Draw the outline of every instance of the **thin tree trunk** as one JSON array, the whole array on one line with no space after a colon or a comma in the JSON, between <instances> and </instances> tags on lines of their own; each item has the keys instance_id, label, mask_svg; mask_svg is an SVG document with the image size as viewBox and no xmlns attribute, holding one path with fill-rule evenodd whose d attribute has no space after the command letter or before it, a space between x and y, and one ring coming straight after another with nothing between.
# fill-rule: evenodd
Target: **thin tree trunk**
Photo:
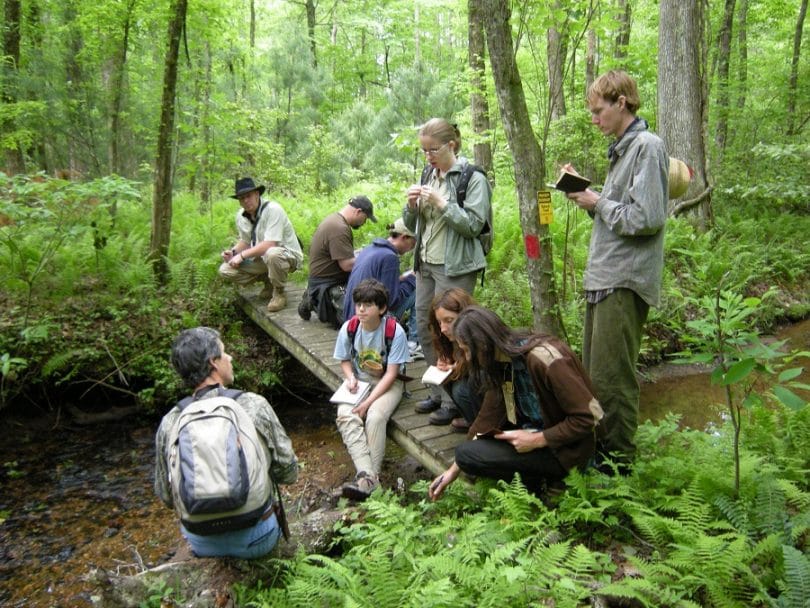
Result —
<instances>
[{"instance_id":1,"label":"thin tree trunk","mask_svg":"<svg viewBox=\"0 0 810 608\"><path fill-rule=\"evenodd\" d=\"M738 36L738 86L737 109L743 109L746 104L748 73L747 21L749 0L740 0L738 12L738 22L737 26Z\"/></svg>"},{"instance_id":2,"label":"thin tree trunk","mask_svg":"<svg viewBox=\"0 0 810 608\"><path fill-rule=\"evenodd\" d=\"M514 56L509 4L509 0L483 0L484 20L488 48L495 86L506 137L512 152L521 223L527 255L527 267L534 322L536 328L562 336L562 325L558 315L558 303L553 268L552 245L548 226L539 224L537 208L537 192L544 189L545 175L545 161L543 152L533 132L520 76Z\"/></svg>"},{"instance_id":3,"label":"thin tree trunk","mask_svg":"<svg viewBox=\"0 0 810 608\"><path fill-rule=\"evenodd\" d=\"M18 70L20 59L20 42L21 32L20 28L21 10L20 0L5 0L4 5L5 25L3 35L3 56L0 86L2 90L0 94L3 103L11 105L17 103L17 88ZM13 148L6 148L6 172L11 175L25 172L25 162L21 147L17 142ZM16 131L16 126L12 120L7 123L0 123L3 132L7 133Z\"/></svg>"},{"instance_id":4,"label":"thin tree trunk","mask_svg":"<svg viewBox=\"0 0 810 608\"><path fill-rule=\"evenodd\" d=\"M120 119L123 96L131 19L136 0L128 0L124 18L122 39L119 47L113 58L113 76L111 86L110 125L109 160L109 169L112 174L120 175L123 173L119 147L120 139Z\"/></svg>"},{"instance_id":5,"label":"thin tree trunk","mask_svg":"<svg viewBox=\"0 0 810 608\"><path fill-rule=\"evenodd\" d=\"M658 74L658 130L666 144L670 155L683 160L693 169L694 175L686 194L682 198L699 200L698 229L704 231L712 224L711 195L698 196L708 190L707 165L705 149L706 116L705 112L707 93L703 83L707 65L704 40L705 28L703 2L683 2L679 0L661 0L660 7Z\"/></svg>"},{"instance_id":6,"label":"thin tree trunk","mask_svg":"<svg viewBox=\"0 0 810 608\"><path fill-rule=\"evenodd\" d=\"M614 58L618 60L622 60L626 58L630 39L632 10L631 4L629 0L617 0L617 11L619 14L617 21L618 29L615 40Z\"/></svg>"},{"instance_id":7,"label":"thin tree trunk","mask_svg":"<svg viewBox=\"0 0 810 608\"><path fill-rule=\"evenodd\" d=\"M472 124L476 138L473 146L475 162L485 170L491 181L494 177L492 154L489 110L486 93L485 74L485 62L486 44L481 15L482 11L481 0L468 0L468 55L471 72L471 102Z\"/></svg>"},{"instance_id":8,"label":"thin tree trunk","mask_svg":"<svg viewBox=\"0 0 810 608\"><path fill-rule=\"evenodd\" d=\"M547 46L550 118L553 122L566 114L566 108L564 91L563 70L567 54L567 46L565 38L556 27L548 27L547 32Z\"/></svg>"},{"instance_id":9,"label":"thin tree trunk","mask_svg":"<svg viewBox=\"0 0 810 608\"><path fill-rule=\"evenodd\" d=\"M249 37L250 48L253 49L255 48L256 16L255 5L255 0L250 0L249 8L250 12Z\"/></svg>"},{"instance_id":10,"label":"thin tree trunk","mask_svg":"<svg viewBox=\"0 0 810 608\"><path fill-rule=\"evenodd\" d=\"M316 6L314 0L306 0L307 30L310 44L312 63L313 67L317 68L318 64L317 57L316 30Z\"/></svg>"},{"instance_id":11,"label":"thin tree trunk","mask_svg":"<svg viewBox=\"0 0 810 608\"><path fill-rule=\"evenodd\" d=\"M735 0L726 0L725 4L723 21L719 35L718 48L717 96L716 100L718 116L715 134L715 143L717 150L717 158L716 165L721 167L728 131L728 116L729 98L728 87L732 32L734 20Z\"/></svg>"},{"instance_id":12,"label":"thin tree trunk","mask_svg":"<svg viewBox=\"0 0 810 608\"><path fill-rule=\"evenodd\" d=\"M178 60L180 41L184 26L188 0L174 0L171 12L171 18L168 29L168 41L164 72L160 122L157 146L157 155L154 188L151 241L149 256L159 285L164 286L168 280L168 269L167 258L170 244L172 213L172 160Z\"/></svg>"},{"instance_id":13,"label":"thin tree trunk","mask_svg":"<svg viewBox=\"0 0 810 608\"><path fill-rule=\"evenodd\" d=\"M796 107L798 83L798 69L800 56L803 26L807 11L808 4L808 0L802 0L794 34L794 41L788 89L788 101L787 105L788 125L787 134L792 136L796 134L797 129L796 124Z\"/></svg>"}]
</instances>

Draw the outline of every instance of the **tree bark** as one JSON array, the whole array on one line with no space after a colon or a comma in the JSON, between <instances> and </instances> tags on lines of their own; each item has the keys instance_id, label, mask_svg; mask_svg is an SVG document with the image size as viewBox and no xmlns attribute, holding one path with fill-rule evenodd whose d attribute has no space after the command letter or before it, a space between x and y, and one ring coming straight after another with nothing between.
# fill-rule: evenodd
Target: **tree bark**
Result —
<instances>
[{"instance_id":1,"label":"tree bark","mask_svg":"<svg viewBox=\"0 0 810 608\"><path fill-rule=\"evenodd\" d=\"M627 49L629 45L631 29L632 6L629 0L617 0L618 24L619 28L616 34L614 54L614 58L621 61L627 57Z\"/></svg>"},{"instance_id":2,"label":"tree bark","mask_svg":"<svg viewBox=\"0 0 810 608\"><path fill-rule=\"evenodd\" d=\"M110 122L109 163L109 169L112 174L123 175L122 164L120 157L120 120L125 78L129 36L132 16L136 0L128 0L124 17L122 38L119 46L113 57L113 77L111 83Z\"/></svg>"},{"instance_id":3,"label":"tree bark","mask_svg":"<svg viewBox=\"0 0 810 608\"><path fill-rule=\"evenodd\" d=\"M306 0L307 29L310 45L313 67L317 68L318 64L317 57L316 30L315 32L316 24L316 6L314 0Z\"/></svg>"},{"instance_id":4,"label":"tree bark","mask_svg":"<svg viewBox=\"0 0 810 608\"><path fill-rule=\"evenodd\" d=\"M17 84L20 59L20 48L21 32L20 28L21 10L21 0L5 0L4 5L5 25L3 35L3 55L0 59L1 78L0 83L2 103L11 105L17 103ZM6 170L9 175L25 172L25 162L20 143L16 143L5 150ZM8 122L3 122L0 126L3 132L14 132L16 128L15 121L7 118Z\"/></svg>"},{"instance_id":5,"label":"tree bark","mask_svg":"<svg viewBox=\"0 0 810 608\"><path fill-rule=\"evenodd\" d=\"M746 104L748 73L747 30L747 19L749 0L740 0L738 12L738 21L737 25L738 37L738 86L737 109L743 109Z\"/></svg>"},{"instance_id":6,"label":"tree bark","mask_svg":"<svg viewBox=\"0 0 810 608\"><path fill-rule=\"evenodd\" d=\"M566 39L557 28L552 26L547 29L547 46L550 117L551 121L557 120L566 114L566 108L564 90L563 70L567 53Z\"/></svg>"},{"instance_id":7,"label":"tree bark","mask_svg":"<svg viewBox=\"0 0 810 608\"><path fill-rule=\"evenodd\" d=\"M680 0L661 0L660 5L658 76L658 129L667 146L669 154L686 162L695 172L689 187L683 198L693 198L698 194L708 190L707 166L705 148L706 116L705 112L707 92L702 83L707 66L704 39L704 15L702 2L684 2ZM706 195L698 207L698 229L706 231L712 222L711 197Z\"/></svg>"},{"instance_id":8,"label":"tree bark","mask_svg":"<svg viewBox=\"0 0 810 608\"><path fill-rule=\"evenodd\" d=\"M796 127L796 107L798 83L798 69L799 63L803 28L803 24L806 16L808 4L808 0L802 0L796 26L794 33L794 41L788 89L788 101L787 105L788 123L787 135L792 136L802 129ZM799 121L799 124L804 124L804 121Z\"/></svg>"},{"instance_id":9,"label":"tree bark","mask_svg":"<svg viewBox=\"0 0 810 608\"><path fill-rule=\"evenodd\" d=\"M491 128L485 81L485 57L486 49L485 34L483 29L481 0L468 0L468 57L471 70L471 109L473 130L476 136L473 146L475 163L483 168L492 182L495 174L492 159L491 134Z\"/></svg>"},{"instance_id":10,"label":"tree bark","mask_svg":"<svg viewBox=\"0 0 810 608\"><path fill-rule=\"evenodd\" d=\"M483 0L484 22L491 66L501 115L507 139L512 152L521 224L527 251L527 265L534 324L540 330L562 336L562 326L559 316L558 301L553 270L552 245L548 226L539 224L537 201L537 191L544 189L545 175L544 153L535 136L531 123L520 76L514 55L510 19L511 15L508 0Z\"/></svg>"},{"instance_id":11,"label":"tree bark","mask_svg":"<svg viewBox=\"0 0 810 608\"><path fill-rule=\"evenodd\" d=\"M734 13L736 0L726 0L725 3L723 20L718 38L718 54L717 95L716 100L718 116L715 134L715 143L717 154L716 166L721 166L723 154L726 144L728 129L728 118L729 96L728 90L729 82L729 70Z\"/></svg>"},{"instance_id":12,"label":"tree bark","mask_svg":"<svg viewBox=\"0 0 810 608\"><path fill-rule=\"evenodd\" d=\"M164 70L161 115L158 137L156 166L154 186L151 241L149 257L159 285L164 286L168 280L168 269L167 258L170 244L172 213L172 166L173 136L175 116L175 102L180 41L184 26L188 0L174 0L171 11L171 18L168 29L168 42Z\"/></svg>"}]
</instances>

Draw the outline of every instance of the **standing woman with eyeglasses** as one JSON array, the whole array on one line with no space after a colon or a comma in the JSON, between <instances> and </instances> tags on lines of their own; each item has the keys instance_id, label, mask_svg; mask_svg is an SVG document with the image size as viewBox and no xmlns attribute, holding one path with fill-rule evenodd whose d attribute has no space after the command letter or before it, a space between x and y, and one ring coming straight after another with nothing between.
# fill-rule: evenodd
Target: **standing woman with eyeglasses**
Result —
<instances>
[{"instance_id":1,"label":"standing woman with eyeglasses","mask_svg":"<svg viewBox=\"0 0 810 608\"><path fill-rule=\"evenodd\" d=\"M433 349L429 324L430 308L434 296L454 287L460 288L472 295L479 272L486 268L486 258L479 236L483 231L491 230L492 214L491 202L492 188L482 171L473 171L466 188L466 196L460 206L457 192L462 173L470 163L461 154L461 134L456 126L441 118L432 118L419 129L420 145L428 163L420 184L411 186L407 192L407 203L402 214L405 225L416 234L414 269L416 273L416 308L417 328L427 364L436 364L436 354ZM433 387L430 397L416 404L416 412L431 413L430 424L449 424L458 413L449 398L437 387Z\"/></svg>"}]
</instances>

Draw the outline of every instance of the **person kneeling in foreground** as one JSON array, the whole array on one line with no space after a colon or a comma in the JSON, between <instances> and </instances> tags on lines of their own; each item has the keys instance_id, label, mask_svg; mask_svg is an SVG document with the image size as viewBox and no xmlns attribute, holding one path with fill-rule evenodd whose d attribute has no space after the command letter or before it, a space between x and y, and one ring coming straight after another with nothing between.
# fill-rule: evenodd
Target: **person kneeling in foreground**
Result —
<instances>
[{"instance_id":1,"label":"person kneeling in foreground","mask_svg":"<svg viewBox=\"0 0 810 608\"><path fill-rule=\"evenodd\" d=\"M518 332L508 328L494 312L478 306L468 306L457 316L452 330L455 341L465 360L470 381L484 392L481 410L468 431L468 440L456 447L454 463L431 483L428 493L431 500L436 500L461 473L510 481L517 472L529 491L540 492L545 484L563 479L571 468L587 466L595 451L595 428L603 416L602 408L594 396L590 382L579 360L566 344L551 335Z\"/></svg>"},{"instance_id":2,"label":"person kneeling in foreground","mask_svg":"<svg viewBox=\"0 0 810 608\"><path fill-rule=\"evenodd\" d=\"M364 279L352 292L356 320L347 320L341 327L335 345L334 358L339 360L350 392L358 391L358 379L372 384L370 393L357 405L338 403L336 423L357 472L354 482L344 484L342 490L345 497L364 501L378 486L385 448L387 422L400 402L405 384L398 381L400 366L410 359L406 336L401 326L392 319L393 337L386 339L388 292L385 286L375 279Z\"/></svg>"},{"instance_id":3,"label":"person kneeling in foreground","mask_svg":"<svg viewBox=\"0 0 810 608\"><path fill-rule=\"evenodd\" d=\"M275 413L265 398L257 394L225 389L233 380L232 356L226 353L218 332L205 326L182 331L173 343L171 358L172 364L188 388L193 390L192 395L182 400L164 416L156 435L155 493L166 505L175 509L181 521L181 531L197 557L226 556L249 559L263 556L274 548L285 525L276 483L289 484L297 480L298 465L290 440Z\"/></svg>"}]
</instances>

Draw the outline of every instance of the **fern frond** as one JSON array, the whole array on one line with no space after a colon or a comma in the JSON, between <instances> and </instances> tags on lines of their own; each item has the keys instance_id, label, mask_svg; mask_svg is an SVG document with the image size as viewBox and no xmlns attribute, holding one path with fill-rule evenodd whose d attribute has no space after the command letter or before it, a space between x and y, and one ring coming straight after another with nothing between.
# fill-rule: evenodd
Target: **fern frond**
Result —
<instances>
[{"instance_id":1,"label":"fern frond","mask_svg":"<svg viewBox=\"0 0 810 608\"><path fill-rule=\"evenodd\" d=\"M791 546L786 545L782 548L785 576L784 580L785 586L785 591L780 597L780 603L787 608L807 608L810 603L810 559L797 549Z\"/></svg>"}]
</instances>

